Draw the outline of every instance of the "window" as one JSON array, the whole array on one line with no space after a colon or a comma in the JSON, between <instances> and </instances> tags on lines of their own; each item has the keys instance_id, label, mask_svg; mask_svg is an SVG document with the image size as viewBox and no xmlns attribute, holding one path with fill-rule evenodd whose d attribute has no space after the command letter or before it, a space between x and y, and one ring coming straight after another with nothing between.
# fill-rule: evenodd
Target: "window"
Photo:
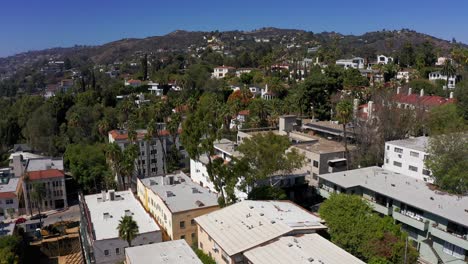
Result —
<instances>
[{"instance_id":1,"label":"window","mask_svg":"<svg viewBox=\"0 0 468 264\"><path fill-rule=\"evenodd\" d=\"M389 158L385 159L385 163L389 164L387 163L389 163L389 159L387 159Z\"/></svg>"},{"instance_id":2,"label":"window","mask_svg":"<svg viewBox=\"0 0 468 264\"><path fill-rule=\"evenodd\" d=\"M196 223L194 219L191 220L191 225L195 225Z\"/></svg>"},{"instance_id":3,"label":"window","mask_svg":"<svg viewBox=\"0 0 468 264\"><path fill-rule=\"evenodd\" d=\"M413 157L419 158L419 153L418 152L410 151L410 156Z\"/></svg>"},{"instance_id":4,"label":"window","mask_svg":"<svg viewBox=\"0 0 468 264\"><path fill-rule=\"evenodd\" d=\"M203 249L203 243L201 241L199 244L200 249Z\"/></svg>"},{"instance_id":5,"label":"window","mask_svg":"<svg viewBox=\"0 0 468 264\"><path fill-rule=\"evenodd\" d=\"M6 202L6 204L13 204L13 200L11 199L7 199Z\"/></svg>"},{"instance_id":6,"label":"window","mask_svg":"<svg viewBox=\"0 0 468 264\"><path fill-rule=\"evenodd\" d=\"M402 163L400 162L395 161L394 160L393 165L398 167L402 167Z\"/></svg>"},{"instance_id":7,"label":"window","mask_svg":"<svg viewBox=\"0 0 468 264\"><path fill-rule=\"evenodd\" d=\"M104 250L104 252L105 256L109 256L110 254L109 255L109 250Z\"/></svg>"},{"instance_id":8,"label":"window","mask_svg":"<svg viewBox=\"0 0 468 264\"><path fill-rule=\"evenodd\" d=\"M142 165L145 165L145 160L140 161L142 162Z\"/></svg>"},{"instance_id":9,"label":"window","mask_svg":"<svg viewBox=\"0 0 468 264\"><path fill-rule=\"evenodd\" d=\"M387 150L391 149L390 148L389 144L388 146L387 144Z\"/></svg>"},{"instance_id":10,"label":"window","mask_svg":"<svg viewBox=\"0 0 468 264\"><path fill-rule=\"evenodd\" d=\"M403 149L396 147L394 148L394 152L399 153L403 153Z\"/></svg>"},{"instance_id":11,"label":"window","mask_svg":"<svg viewBox=\"0 0 468 264\"><path fill-rule=\"evenodd\" d=\"M180 224L180 228L183 229L185 228L185 221L181 221Z\"/></svg>"},{"instance_id":12,"label":"window","mask_svg":"<svg viewBox=\"0 0 468 264\"><path fill-rule=\"evenodd\" d=\"M191 237L193 241L195 238L195 233L191 233Z\"/></svg>"},{"instance_id":13,"label":"window","mask_svg":"<svg viewBox=\"0 0 468 264\"><path fill-rule=\"evenodd\" d=\"M319 165L318 161L314 160L313 162L313 166L317 168L319 167Z\"/></svg>"},{"instance_id":14,"label":"window","mask_svg":"<svg viewBox=\"0 0 468 264\"><path fill-rule=\"evenodd\" d=\"M115 249L116 255L120 255L120 248L117 248Z\"/></svg>"},{"instance_id":15,"label":"window","mask_svg":"<svg viewBox=\"0 0 468 264\"><path fill-rule=\"evenodd\" d=\"M422 171L423 176L424 175L430 176L431 172L430 174L430 170L424 169Z\"/></svg>"},{"instance_id":16,"label":"window","mask_svg":"<svg viewBox=\"0 0 468 264\"><path fill-rule=\"evenodd\" d=\"M416 172L418 171L418 168L414 166L410 165L409 166L409 170Z\"/></svg>"},{"instance_id":17,"label":"window","mask_svg":"<svg viewBox=\"0 0 468 264\"><path fill-rule=\"evenodd\" d=\"M317 173L313 173L312 176L314 180L318 180L318 176Z\"/></svg>"},{"instance_id":18,"label":"window","mask_svg":"<svg viewBox=\"0 0 468 264\"><path fill-rule=\"evenodd\" d=\"M181 235L180 238L181 239L185 239L185 235Z\"/></svg>"}]
</instances>

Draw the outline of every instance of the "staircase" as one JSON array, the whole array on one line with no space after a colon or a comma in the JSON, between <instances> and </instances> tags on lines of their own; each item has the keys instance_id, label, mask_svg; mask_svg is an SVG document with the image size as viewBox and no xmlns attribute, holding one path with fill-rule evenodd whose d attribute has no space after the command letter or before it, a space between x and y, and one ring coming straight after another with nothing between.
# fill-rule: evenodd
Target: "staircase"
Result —
<instances>
[{"instance_id":1,"label":"staircase","mask_svg":"<svg viewBox=\"0 0 468 264\"><path fill-rule=\"evenodd\" d=\"M429 239L426 239L422 241L424 243L428 245L434 255L435 257L436 255L437 260L437 264L444 264L443 260L441 258L437 252L433 247L433 241Z\"/></svg>"}]
</instances>

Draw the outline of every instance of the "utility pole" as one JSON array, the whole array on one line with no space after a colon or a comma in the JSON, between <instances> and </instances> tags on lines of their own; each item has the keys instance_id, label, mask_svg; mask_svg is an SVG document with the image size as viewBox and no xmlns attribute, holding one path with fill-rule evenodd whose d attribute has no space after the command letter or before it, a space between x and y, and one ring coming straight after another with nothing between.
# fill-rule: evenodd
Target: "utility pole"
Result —
<instances>
[{"instance_id":1,"label":"utility pole","mask_svg":"<svg viewBox=\"0 0 468 264\"><path fill-rule=\"evenodd\" d=\"M408 243L408 239L406 236L405 243L405 249L404 260L404 264L407 264L407 253Z\"/></svg>"}]
</instances>

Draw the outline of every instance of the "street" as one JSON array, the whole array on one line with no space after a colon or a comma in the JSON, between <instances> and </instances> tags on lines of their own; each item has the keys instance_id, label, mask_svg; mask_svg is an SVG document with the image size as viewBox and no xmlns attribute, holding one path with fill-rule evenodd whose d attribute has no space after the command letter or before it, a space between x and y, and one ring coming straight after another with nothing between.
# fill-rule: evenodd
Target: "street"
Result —
<instances>
[{"instance_id":1,"label":"street","mask_svg":"<svg viewBox=\"0 0 468 264\"><path fill-rule=\"evenodd\" d=\"M43 219L44 226L52 224L61 221L79 221L80 219L80 212L79 205L74 205L72 206L71 206L66 210L58 212L51 214L49 214L47 218Z\"/></svg>"}]
</instances>

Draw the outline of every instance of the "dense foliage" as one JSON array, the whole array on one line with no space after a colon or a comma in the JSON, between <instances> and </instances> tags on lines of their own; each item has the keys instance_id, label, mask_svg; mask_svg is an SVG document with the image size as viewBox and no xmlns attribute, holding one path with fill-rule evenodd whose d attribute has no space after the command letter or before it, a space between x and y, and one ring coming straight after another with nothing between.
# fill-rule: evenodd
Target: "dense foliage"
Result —
<instances>
[{"instance_id":1,"label":"dense foliage","mask_svg":"<svg viewBox=\"0 0 468 264\"><path fill-rule=\"evenodd\" d=\"M403 263L405 255L405 241L407 234L401 231L400 226L394 224L393 219L389 217L381 217L372 212L372 208L358 196L354 195L338 194L333 194L330 198L323 202L319 210L320 216L326 221L332 242L364 261L371 263L380 263L384 260L388 263ZM417 250L408 244L406 251L407 263L416 263L418 255Z\"/></svg>"}]
</instances>

